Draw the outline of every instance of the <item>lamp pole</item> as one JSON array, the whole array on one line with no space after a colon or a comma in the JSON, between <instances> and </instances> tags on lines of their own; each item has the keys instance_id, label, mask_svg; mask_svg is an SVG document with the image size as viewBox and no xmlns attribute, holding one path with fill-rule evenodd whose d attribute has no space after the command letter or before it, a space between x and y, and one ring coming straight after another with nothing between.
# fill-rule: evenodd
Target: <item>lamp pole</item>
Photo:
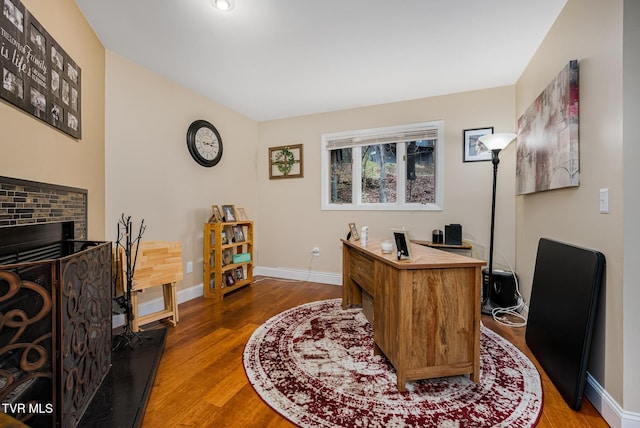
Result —
<instances>
[{"instance_id":1,"label":"lamp pole","mask_svg":"<svg viewBox=\"0 0 640 428\"><path fill-rule=\"evenodd\" d=\"M517 138L517 134L505 133L499 133L497 134L488 134L483 136L478 139L492 154L493 174L492 204L491 219L490 241L488 273L488 283L485 289L483 280L483 290L484 294L482 300L482 306L489 300L489 293L493 284L493 256L494 240L495 218L496 190L498 163L500 162L499 153L508 146Z\"/></svg>"},{"instance_id":2,"label":"lamp pole","mask_svg":"<svg viewBox=\"0 0 640 428\"><path fill-rule=\"evenodd\" d=\"M492 152L493 176L492 202L491 211L491 218L490 241L489 259L488 270L489 268L488 285L483 298L483 304L488 301L489 295L493 282L493 256L494 240L495 218L496 191L497 177L498 165L500 161L499 156L501 149L493 149Z\"/></svg>"}]
</instances>

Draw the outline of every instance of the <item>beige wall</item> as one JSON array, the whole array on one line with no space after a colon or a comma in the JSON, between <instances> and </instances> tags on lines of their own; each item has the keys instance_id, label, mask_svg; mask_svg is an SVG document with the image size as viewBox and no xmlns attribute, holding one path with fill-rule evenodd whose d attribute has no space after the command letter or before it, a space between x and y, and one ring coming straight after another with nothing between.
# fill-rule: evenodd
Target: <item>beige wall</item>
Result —
<instances>
[{"instance_id":1,"label":"beige wall","mask_svg":"<svg viewBox=\"0 0 640 428\"><path fill-rule=\"evenodd\" d=\"M580 157L580 187L546 192L517 197L517 263L524 292L529 297L539 237L546 237L602 251L607 261L605 290L602 295L589 371L614 399L628 411L639 411L640 401L636 396L632 401L622 390L627 381L637 390L638 383L637 352L633 361L623 365L628 356L624 354L623 340L624 326L637 325L637 314L635 323L630 324L623 306L625 283L623 276L623 265L634 259L637 265L637 240L631 250L636 257L624 253L623 192L632 186L623 179L623 149L632 139L623 138L622 21L623 0L604 2L597 0L569 0L564 9L516 85L516 112L519 117L533 100L570 60L579 59ZM599 192L600 188L610 188L610 214L599 214ZM637 109L633 120L637 122Z\"/></svg>"},{"instance_id":2,"label":"beige wall","mask_svg":"<svg viewBox=\"0 0 640 428\"><path fill-rule=\"evenodd\" d=\"M82 140L77 140L3 101L0 102L0 128L2 132L0 143L0 175L16 178L87 189L88 193L88 238L99 240L105 239L104 224L105 207L104 202L105 183L104 154L104 134L105 130L104 107L104 49L73 0L61 0L54 2L47 0L24 0L23 4L67 53L81 67Z\"/></svg>"},{"instance_id":3,"label":"beige wall","mask_svg":"<svg viewBox=\"0 0 640 428\"><path fill-rule=\"evenodd\" d=\"M116 241L116 225L122 213L131 216L136 230L143 218L147 226L143 240L181 241L185 276L178 289L202 283L202 271L203 225L211 214L210 204L231 204L245 208L248 215L257 220L256 148L257 140L257 123L121 57L106 51L106 115L108 126L106 137L107 192L106 203L106 226L108 239ZM186 146L187 127L196 119L206 119L216 126L223 140L223 158L214 168L205 168L195 163ZM186 264L193 261L193 274L186 275ZM143 302L157 297L157 293L145 293Z\"/></svg>"},{"instance_id":4,"label":"beige wall","mask_svg":"<svg viewBox=\"0 0 640 428\"><path fill-rule=\"evenodd\" d=\"M490 162L463 163L462 148L463 129L494 126L496 132L515 132L514 107L515 109L515 87L501 87L484 90L293 118L259 123L258 159L259 215L261 227L256 230L260 242L258 262L261 267L340 274L341 270L340 238L346 235L348 222L369 226L371 237L390 237L390 228L405 226L410 230L412 238L430 239L432 229L444 229L445 224L462 223L464 237L480 242L488 246L490 226L492 167ZM321 135L325 133L373 128L428 121L444 120L444 190L444 210L440 212L344 211L321 211ZM496 248L513 264L515 259L514 147L508 147L502 155L499 174ZM304 178L269 180L268 147L300 143L304 145ZM321 248L320 257L310 258L310 252L315 245ZM504 260L496 256L496 263Z\"/></svg>"},{"instance_id":5,"label":"beige wall","mask_svg":"<svg viewBox=\"0 0 640 428\"><path fill-rule=\"evenodd\" d=\"M640 359L640 343L637 326L640 325L640 312L637 307L640 300L640 290L638 286L640 275L640 251L637 246L640 241L640 194L640 170L637 166L637 161L640 157L640 145L638 140L640 135L640 71L640 2L633 0L624 0L624 37L623 48L624 52L623 69L624 82L623 87L623 111L624 124L623 128L624 142L623 150L624 190L624 284L623 315L624 360L623 365L624 381L623 385L625 408L640 409L640 370L637 363Z\"/></svg>"}]
</instances>

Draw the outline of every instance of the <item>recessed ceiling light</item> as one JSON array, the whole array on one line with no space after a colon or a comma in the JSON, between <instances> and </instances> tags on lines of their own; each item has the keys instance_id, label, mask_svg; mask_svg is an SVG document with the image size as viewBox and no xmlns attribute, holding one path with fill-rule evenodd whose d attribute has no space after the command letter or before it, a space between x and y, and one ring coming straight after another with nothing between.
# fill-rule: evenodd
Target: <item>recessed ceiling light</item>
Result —
<instances>
[{"instance_id":1,"label":"recessed ceiling light","mask_svg":"<svg viewBox=\"0 0 640 428\"><path fill-rule=\"evenodd\" d=\"M232 0L211 0L212 5L219 10L222 11L226 12L232 10L234 7L234 1Z\"/></svg>"}]
</instances>

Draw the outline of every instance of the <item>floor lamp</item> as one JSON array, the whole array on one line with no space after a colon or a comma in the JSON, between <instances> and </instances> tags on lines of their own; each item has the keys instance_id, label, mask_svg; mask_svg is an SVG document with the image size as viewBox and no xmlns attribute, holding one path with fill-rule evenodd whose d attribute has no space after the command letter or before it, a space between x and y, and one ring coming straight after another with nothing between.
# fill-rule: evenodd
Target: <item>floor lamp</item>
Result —
<instances>
[{"instance_id":1,"label":"floor lamp","mask_svg":"<svg viewBox=\"0 0 640 428\"><path fill-rule=\"evenodd\" d=\"M492 204L491 213L490 247L489 251L488 278L488 283L486 287L483 287L483 292L482 305L487 304L491 288L493 284L493 258L494 238L495 216L496 188L497 175L498 165L500 161L499 156L500 151L504 149L516 139L517 135L509 133L486 134L477 140L492 152L493 176Z\"/></svg>"}]
</instances>

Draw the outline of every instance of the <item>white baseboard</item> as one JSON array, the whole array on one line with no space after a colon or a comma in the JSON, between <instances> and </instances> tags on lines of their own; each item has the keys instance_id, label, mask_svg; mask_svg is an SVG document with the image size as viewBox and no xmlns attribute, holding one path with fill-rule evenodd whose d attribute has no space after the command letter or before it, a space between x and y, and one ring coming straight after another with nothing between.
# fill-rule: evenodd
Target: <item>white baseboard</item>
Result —
<instances>
[{"instance_id":1,"label":"white baseboard","mask_svg":"<svg viewBox=\"0 0 640 428\"><path fill-rule=\"evenodd\" d=\"M640 414L626 411L613 399L591 375L590 373L587 373L587 382L585 388L585 395L591 403L602 416L609 425L613 428L640 428Z\"/></svg>"},{"instance_id":2,"label":"white baseboard","mask_svg":"<svg viewBox=\"0 0 640 428\"><path fill-rule=\"evenodd\" d=\"M316 272L300 270L262 267L254 267L253 274L285 279L291 279L303 281L309 281L337 285L342 285L342 275L333 273ZM138 308L138 312L140 316L146 315L160 311L164 309L164 301L162 297L157 298L140 304ZM203 284L199 284L182 290L178 290L177 297L179 304L185 302L203 295ZM124 315L113 315L113 328L119 327L125 324L125 319Z\"/></svg>"},{"instance_id":3,"label":"white baseboard","mask_svg":"<svg viewBox=\"0 0 640 428\"><path fill-rule=\"evenodd\" d=\"M254 275L260 275L285 279L291 279L303 281L308 281L328 284L337 285L342 285L342 274L301 270L280 268L261 267L257 267L253 270Z\"/></svg>"},{"instance_id":4,"label":"white baseboard","mask_svg":"<svg viewBox=\"0 0 640 428\"><path fill-rule=\"evenodd\" d=\"M140 316L143 316L164 310L164 300L161 296L157 298L143 303L138 306L138 312ZM178 304L194 299L203 295L203 284L199 284L188 288L180 290L177 293ZM125 324L125 315L113 315L112 328L116 328Z\"/></svg>"},{"instance_id":5,"label":"white baseboard","mask_svg":"<svg viewBox=\"0 0 640 428\"><path fill-rule=\"evenodd\" d=\"M585 395L595 408L612 428L640 428L640 414L626 411L603 389L591 374L587 372L587 381L585 389ZM257 275L286 279L317 282L335 285L342 285L342 275L337 273L318 272L292 269L263 267L255 267L253 273ZM182 303L203 295L203 284L199 284L177 292L178 303ZM138 309L140 315L145 315L160 311L164 308L164 302L161 297L141 304ZM124 325L124 315L114 315L113 320L113 328Z\"/></svg>"}]
</instances>

